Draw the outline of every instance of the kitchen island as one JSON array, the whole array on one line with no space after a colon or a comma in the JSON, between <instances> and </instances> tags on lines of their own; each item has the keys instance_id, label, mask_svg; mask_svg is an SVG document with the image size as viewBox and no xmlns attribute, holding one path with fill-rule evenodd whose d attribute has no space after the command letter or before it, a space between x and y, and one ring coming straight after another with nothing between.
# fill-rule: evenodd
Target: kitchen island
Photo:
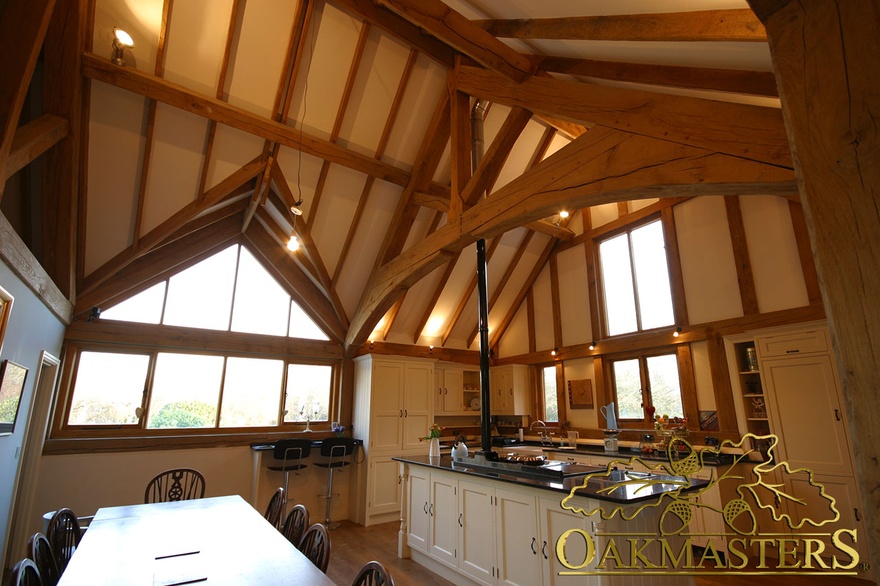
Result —
<instances>
[{"instance_id":1,"label":"kitchen island","mask_svg":"<svg viewBox=\"0 0 880 586\"><path fill-rule=\"evenodd\" d=\"M408 456L397 458L403 490L399 552L457 584L548 586L560 584L626 584L663 585L693 584L691 576L663 574L650 568L676 557L682 567L692 561L689 538L672 534L661 537L657 527L667 506L688 491L698 491L709 483L704 480L620 470L610 473L603 466L566 466L567 462L555 462L522 472L468 459L456 461L449 457ZM588 516L578 511L596 512Z\"/></svg>"}]
</instances>

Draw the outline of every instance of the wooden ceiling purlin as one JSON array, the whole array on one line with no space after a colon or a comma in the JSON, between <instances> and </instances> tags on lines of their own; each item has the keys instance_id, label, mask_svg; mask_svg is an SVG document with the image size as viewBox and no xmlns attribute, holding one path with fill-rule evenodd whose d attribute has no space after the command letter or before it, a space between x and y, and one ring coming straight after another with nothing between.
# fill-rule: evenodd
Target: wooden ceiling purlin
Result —
<instances>
[{"instance_id":1,"label":"wooden ceiling purlin","mask_svg":"<svg viewBox=\"0 0 880 586\"><path fill-rule=\"evenodd\" d=\"M417 3L409 2L405 0L374 0L379 4L391 10L453 48L477 62L515 82L521 82L536 72L534 66L528 58L509 47L492 35L471 23L467 18L452 9L440 0L421 0Z\"/></svg>"},{"instance_id":2,"label":"wooden ceiling purlin","mask_svg":"<svg viewBox=\"0 0 880 586\"><path fill-rule=\"evenodd\" d=\"M443 255L459 250L478 239L502 234L511 229L550 215L562 207L573 209L632 199L702 195L754 194L775 195L797 191L792 170L665 141L600 127L596 127L462 214L461 224L445 226L380 268L365 291L348 335L346 343L359 345L393 301L385 295L396 294L444 261Z\"/></svg>"},{"instance_id":3,"label":"wooden ceiling purlin","mask_svg":"<svg viewBox=\"0 0 880 586\"><path fill-rule=\"evenodd\" d=\"M45 152L67 137L69 130L68 120L52 114L45 114L40 117L17 128L14 136L6 163L4 182Z\"/></svg>"},{"instance_id":4,"label":"wooden ceiling purlin","mask_svg":"<svg viewBox=\"0 0 880 586\"><path fill-rule=\"evenodd\" d=\"M175 245L156 247L144 252L119 269L112 280L106 280L87 291L78 295L75 312L76 316L86 316L91 308L116 304L123 299L140 292L168 278L177 272L189 267L214 254L240 236L240 219L234 215L227 216L211 224L209 228L196 231L175 240Z\"/></svg>"},{"instance_id":5,"label":"wooden ceiling purlin","mask_svg":"<svg viewBox=\"0 0 880 586\"><path fill-rule=\"evenodd\" d=\"M0 53L3 57L0 71L3 81L0 85L0 169L5 169L27 93L55 6L55 0L8 0L0 17ZM0 187L0 201L2 198L6 181Z\"/></svg>"},{"instance_id":6,"label":"wooden ceiling purlin","mask_svg":"<svg viewBox=\"0 0 880 586\"><path fill-rule=\"evenodd\" d=\"M206 192L203 197L198 198L177 212L141 238L139 250L128 248L115 256L84 278L78 295L88 294L91 290L116 274L129 263L161 242L169 235L203 212L224 199L231 193L251 181L264 170L264 164L256 158Z\"/></svg>"},{"instance_id":7,"label":"wooden ceiling purlin","mask_svg":"<svg viewBox=\"0 0 880 586\"><path fill-rule=\"evenodd\" d=\"M203 96L175 83L129 68L120 68L93 54L85 54L83 58L83 75L167 104L267 140L272 140L283 145L316 157L326 159L352 169L401 186L406 186L410 180L410 174L393 166L359 154L327 141L297 130L292 127L255 114L217 99Z\"/></svg>"},{"instance_id":8,"label":"wooden ceiling purlin","mask_svg":"<svg viewBox=\"0 0 880 586\"><path fill-rule=\"evenodd\" d=\"M779 109L588 84L546 77L534 76L519 85L491 71L464 66L459 69L457 79L459 89L471 95L489 99L511 106L520 106L536 112L543 112L565 119L595 124L624 131L788 168L793 168L781 111Z\"/></svg>"},{"instance_id":9,"label":"wooden ceiling purlin","mask_svg":"<svg viewBox=\"0 0 880 586\"><path fill-rule=\"evenodd\" d=\"M750 42L767 42L765 28L750 9L728 9L684 12L596 16L570 16L559 18L543 18L524 20L489 20L471 21L477 26L498 38L604 41L717 42L733 41Z\"/></svg>"},{"instance_id":10,"label":"wooden ceiling purlin","mask_svg":"<svg viewBox=\"0 0 880 586\"><path fill-rule=\"evenodd\" d=\"M553 56L534 56L537 66L545 71L564 74L635 83L724 92L747 94L770 97L779 97L774 72L703 68L662 65L599 61Z\"/></svg>"}]
</instances>

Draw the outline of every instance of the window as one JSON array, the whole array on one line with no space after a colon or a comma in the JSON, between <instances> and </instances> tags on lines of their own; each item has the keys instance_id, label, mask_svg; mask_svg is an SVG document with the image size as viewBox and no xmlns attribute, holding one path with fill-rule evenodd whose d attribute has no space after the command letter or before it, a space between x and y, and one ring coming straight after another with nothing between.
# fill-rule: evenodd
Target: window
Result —
<instances>
[{"instance_id":1,"label":"window","mask_svg":"<svg viewBox=\"0 0 880 586\"><path fill-rule=\"evenodd\" d=\"M101 319L117 320L195 328L322 340L330 339L325 334L245 247L233 245L153 286L146 290L102 312Z\"/></svg>"},{"instance_id":2,"label":"window","mask_svg":"<svg viewBox=\"0 0 880 586\"><path fill-rule=\"evenodd\" d=\"M548 366L542 368L542 384L544 404L544 422L559 422L559 410L557 388L556 365Z\"/></svg>"},{"instance_id":3,"label":"window","mask_svg":"<svg viewBox=\"0 0 880 586\"><path fill-rule=\"evenodd\" d=\"M66 427L142 427L149 430L174 429L204 429L274 427L286 423L329 420L334 367L330 364L303 364L276 358L261 358L168 352L123 353L110 351L81 350L78 354L70 406L65 422Z\"/></svg>"},{"instance_id":4,"label":"window","mask_svg":"<svg viewBox=\"0 0 880 586\"><path fill-rule=\"evenodd\" d=\"M602 293L604 301L606 331L608 336L613 336L673 325L675 321L665 244L661 219L631 229L600 242L598 246Z\"/></svg>"},{"instance_id":5,"label":"window","mask_svg":"<svg viewBox=\"0 0 880 586\"><path fill-rule=\"evenodd\" d=\"M639 421L650 424L647 407L653 406L656 415L665 415L671 417L685 417L678 366L678 359L675 351L659 354L614 358L610 359L611 387L619 420Z\"/></svg>"}]
</instances>

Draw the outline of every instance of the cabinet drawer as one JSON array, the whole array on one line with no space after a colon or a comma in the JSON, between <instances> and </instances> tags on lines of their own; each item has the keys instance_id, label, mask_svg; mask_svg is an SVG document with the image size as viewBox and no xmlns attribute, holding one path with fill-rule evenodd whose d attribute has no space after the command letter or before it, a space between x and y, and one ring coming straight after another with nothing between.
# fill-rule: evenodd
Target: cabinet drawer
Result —
<instances>
[{"instance_id":1,"label":"cabinet drawer","mask_svg":"<svg viewBox=\"0 0 880 586\"><path fill-rule=\"evenodd\" d=\"M759 356L763 358L819 352L827 352L829 346L826 332L823 328L797 333L763 337L756 340Z\"/></svg>"}]
</instances>

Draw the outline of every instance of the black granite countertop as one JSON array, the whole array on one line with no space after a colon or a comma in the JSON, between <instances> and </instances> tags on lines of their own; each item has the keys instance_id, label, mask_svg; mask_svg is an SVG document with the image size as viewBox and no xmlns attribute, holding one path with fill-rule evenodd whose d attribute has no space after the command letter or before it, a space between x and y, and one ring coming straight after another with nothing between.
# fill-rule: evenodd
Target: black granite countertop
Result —
<instances>
[{"instance_id":1,"label":"black granite countertop","mask_svg":"<svg viewBox=\"0 0 880 586\"><path fill-rule=\"evenodd\" d=\"M543 446L539 443L523 443L522 446L541 447L545 451L556 454L583 455L593 455L614 458L627 458L638 457L643 460L649 461L668 462L669 458L665 451L655 451L651 453L642 453L638 447L620 447L617 452L607 452L602 445L579 444L576 449L572 449L558 446ZM711 448L706 448L703 454L703 464L709 466L720 466L733 464L735 460L735 455L725 453L717 454L713 452ZM515 450L516 446L504 446L504 449Z\"/></svg>"},{"instance_id":2,"label":"black granite countertop","mask_svg":"<svg viewBox=\"0 0 880 586\"><path fill-rule=\"evenodd\" d=\"M468 460L455 461L449 456L433 457L425 456L400 456L392 459L400 462L458 473L468 476L490 479L513 484L558 492L569 493L574 489L577 496L625 504L635 503L660 497L664 494L680 490L689 491L701 488L707 485L708 481L698 479L633 472L616 472L613 478L607 474L603 466L582 466L584 474L562 478L545 477L540 479L537 475L524 476L512 471L488 468L470 464Z\"/></svg>"}]
</instances>

